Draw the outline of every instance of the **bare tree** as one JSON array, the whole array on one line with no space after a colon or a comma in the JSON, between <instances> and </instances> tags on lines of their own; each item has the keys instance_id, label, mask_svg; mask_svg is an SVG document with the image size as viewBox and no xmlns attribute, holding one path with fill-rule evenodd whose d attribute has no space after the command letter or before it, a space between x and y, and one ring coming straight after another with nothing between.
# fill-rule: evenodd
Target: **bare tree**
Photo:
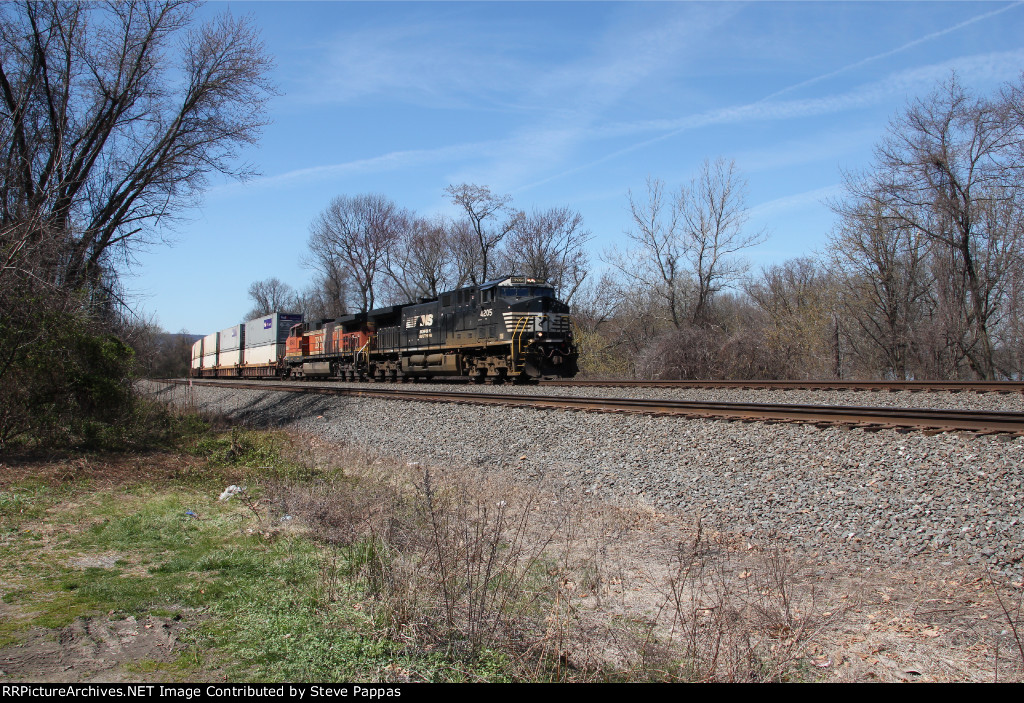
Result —
<instances>
[{"instance_id":1,"label":"bare tree","mask_svg":"<svg viewBox=\"0 0 1024 703\"><path fill-rule=\"evenodd\" d=\"M822 263L810 258L799 258L765 268L757 280L749 281L745 287L746 293L766 318L759 343L773 361L772 366L785 378L819 378L830 374L838 376L835 333L837 321L834 283Z\"/></svg>"},{"instance_id":2,"label":"bare tree","mask_svg":"<svg viewBox=\"0 0 1024 703\"><path fill-rule=\"evenodd\" d=\"M335 247L331 246L329 238L317 238L311 236L308 245L310 250L308 255L302 257L303 265L315 271L315 275L308 289L303 295L310 309L318 311L314 317L335 318L348 313L350 305L351 275L345 259Z\"/></svg>"},{"instance_id":3,"label":"bare tree","mask_svg":"<svg viewBox=\"0 0 1024 703\"><path fill-rule=\"evenodd\" d=\"M439 293L460 286L466 280L458 275L457 247L450 223L440 216L431 220L419 218L410 218L400 234L397 243L389 250L386 270L394 291L390 297L397 303L414 301L419 297L437 297Z\"/></svg>"},{"instance_id":4,"label":"bare tree","mask_svg":"<svg viewBox=\"0 0 1024 703\"><path fill-rule=\"evenodd\" d=\"M307 290L303 295L318 310L323 312L325 317L336 317L348 313L351 283L349 271L341 255L323 241L309 237L309 254L301 258L303 266L310 268L315 272Z\"/></svg>"},{"instance_id":5,"label":"bare tree","mask_svg":"<svg viewBox=\"0 0 1024 703\"><path fill-rule=\"evenodd\" d=\"M848 179L847 189L855 200L876 203L887 212L895 226L911 228L933 245L933 269L943 277L935 280L943 315L951 323L962 358L977 378L995 378L996 372L992 332L1004 312L1007 277L1016 264L1022 242L1021 214L1024 165L1020 160L1022 139L1021 114L1002 100L972 96L953 75L927 98L915 101L891 124L888 136L877 149L872 171L866 176ZM954 329L957 322L963 320L962 333Z\"/></svg>"},{"instance_id":6,"label":"bare tree","mask_svg":"<svg viewBox=\"0 0 1024 703\"><path fill-rule=\"evenodd\" d=\"M634 246L624 252L614 248L604 254L604 260L613 266L625 280L633 282L664 301L672 325L678 330L684 321L686 274L686 242L680 230L678 202L665 203L664 182L650 177L647 181L647 200L643 203L634 198L632 191L627 194L634 227L624 233Z\"/></svg>"},{"instance_id":7,"label":"bare tree","mask_svg":"<svg viewBox=\"0 0 1024 703\"><path fill-rule=\"evenodd\" d=\"M626 376L633 373L638 341L651 337L654 317L650 312L651 296L641 291L625 287L607 270L598 279L588 278L580 287L572 302L572 320L575 340L579 349L582 365L588 373L603 377Z\"/></svg>"},{"instance_id":8,"label":"bare tree","mask_svg":"<svg viewBox=\"0 0 1024 703\"><path fill-rule=\"evenodd\" d=\"M479 279L480 261L479 246L476 234L468 218L460 218L446 222L446 229L447 236L453 257L453 261L455 269L455 277L458 282L455 287L460 287L467 282Z\"/></svg>"},{"instance_id":9,"label":"bare tree","mask_svg":"<svg viewBox=\"0 0 1024 703\"><path fill-rule=\"evenodd\" d=\"M596 279L590 277L580 286L572 302L572 318L575 328L594 332L614 319L620 308L624 306L628 297L628 291L622 289L612 272L606 270Z\"/></svg>"},{"instance_id":10,"label":"bare tree","mask_svg":"<svg viewBox=\"0 0 1024 703\"><path fill-rule=\"evenodd\" d=\"M542 211L534 211L530 216L521 218L508 238L504 257L506 269L510 272L514 272L545 279L553 285L559 298L570 302L589 273L589 260L586 245L594 238L589 230L583 229L583 216L567 207L558 207Z\"/></svg>"},{"instance_id":11,"label":"bare tree","mask_svg":"<svg viewBox=\"0 0 1024 703\"><path fill-rule=\"evenodd\" d=\"M647 179L647 201L640 202L629 192L629 203L634 227L625 234L634 246L625 252L611 250L604 258L625 277L650 289L663 299L669 320L678 331L685 323L706 326L709 322L710 304L715 294L736 282L748 267L736 254L763 241L764 233L748 233L743 229L746 221L745 183L733 162L719 159L714 162L705 161L698 176L671 198L666 198L662 180Z\"/></svg>"},{"instance_id":12,"label":"bare tree","mask_svg":"<svg viewBox=\"0 0 1024 703\"><path fill-rule=\"evenodd\" d=\"M457 186L452 185L445 189L453 204L460 206L466 214L468 228L474 238L474 246L471 251L477 259L470 271L470 280L477 284L487 281L492 272L491 265L497 248L505 237L514 230L524 215L511 207L511 196L501 196L493 194L488 187L471 184L462 184Z\"/></svg>"},{"instance_id":13,"label":"bare tree","mask_svg":"<svg viewBox=\"0 0 1024 703\"><path fill-rule=\"evenodd\" d=\"M373 308L375 302L377 277L385 268L389 253L399 239L409 216L383 195L337 196L311 225L309 244L314 264L324 275L343 271L357 293L361 311L365 312Z\"/></svg>"},{"instance_id":14,"label":"bare tree","mask_svg":"<svg viewBox=\"0 0 1024 703\"><path fill-rule=\"evenodd\" d=\"M119 302L118 267L140 243L158 241L185 207L196 203L211 173L244 178L252 169L235 161L240 148L255 142L265 121L264 107L273 90L265 78L272 65L251 22L224 14L202 25L194 23L192 2L25 2L0 3L0 395L0 445L9 437L35 437L37 441L71 437L84 420L116 424L130 404L130 350L121 341L133 338L120 318L128 307Z\"/></svg>"},{"instance_id":15,"label":"bare tree","mask_svg":"<svg viewBox=\"0 0 1024 703\"><path fill-rule=\"evenodd\" d=\"M886 210L882 201L876 199L852 204L838 203L834 208L842 219L829 244L837 273L844 285L840 301L844 317L855 332L849 340L862 358L880 357L878 365L883 376L901 379L912 377L922 369L913 358L924 350L921 335L931 308L932 272L929 263L929 241L916 229L908 226Z\"/></svg>"},{"instance_id":16,"label":"bare tree","mask_svg":"<svg viewBox=\"0 0 1024 703\"><path fill-rule=\"evenodd\" d=\"M1024 379L1024 260L1021 260L1011 273L1009 277L1007 314L1005 318L1007 322L998 330L1000 366L1005 370L1006 377L1017 380Z\"/></svg>"},{"instance_id":17,"label":"bare tree","mask_svg":"<svg viewBox=\"0 0 1024 703\"><path fill-rule=\"evenodd\" d=\"M271 65L252 22L224 14L201 26L192 27L193 3L180 1L103 3L29 2L0 5L0 133L4 150L0 164L0 242L7 256L46 254L34 259L34 274L60 285L73 287L102 276L104 260L116 249L130 253L130 245L170 222L183 207L195 202L212 171L243 178L251 171L235 162L238 148L255 142L264 123L263 107L272 90L265 77Z\"/></svg>"},{"instance_id":18,"label":"bare tree","mask_svg":"<svg viewBox=\"0 0 1024 703\"><path fill-rule=\"evenodd\" d=\"M349 314L349 306L348 302L350 285L347 277L335 278L329 278L317 275L297 296L298 304L297 310L304 315L304 319L313 320L334 319Z\"/></svg>"},{"instance_id":19,"label":"bare tree","mask_svg":"<svg viewBox=\"0 0 1024 703\"><path fill-rule=\"evenodd\" d=\"M300 300L293 287L275 277L271 277L265 280L253 282L248 289L248 294L253 302L253 307L246 315L246 320L262 316L274 312L293 312L298 310L301 306Z\"/></svg>"},{"instance_id":20,"label":"bare tree","mask_svg":"<svg viewBox=\"0 0 1024 703\"><path fill-rule=\"evenodd\" d=\"M690 319L695 324L707 324L709 316L709 305L713 296L724 288L733 285L748 269L747 263L735 255L739 252L763 242L767 235L762 231L752 233L743 230L747 219L746 196L746 182L739 173L734 162L720 158L713 162L705 160L698 176L680 191L678 207L679 217L686 242L685 254L696 281L695 299L692 304Z\"/></svg>"}]
</instances>

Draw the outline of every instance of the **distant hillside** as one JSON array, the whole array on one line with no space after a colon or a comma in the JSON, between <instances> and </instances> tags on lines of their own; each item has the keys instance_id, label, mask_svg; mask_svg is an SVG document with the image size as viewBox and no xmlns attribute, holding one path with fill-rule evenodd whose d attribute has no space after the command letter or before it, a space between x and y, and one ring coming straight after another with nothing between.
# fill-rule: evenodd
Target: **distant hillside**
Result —
<instances>
[{"instance_id":1,"label":"distant hillside","mask_svg":"<svg viewBox=\"0 0 1024 703\"><path fill-rule=\"evenodd\" d=\"M152 335L146 343L136 346L141 375L153 378L182 377L187 375L191 362L191 350L194 343L205 335L160 332Z\"/></svg>"}]
</instances>

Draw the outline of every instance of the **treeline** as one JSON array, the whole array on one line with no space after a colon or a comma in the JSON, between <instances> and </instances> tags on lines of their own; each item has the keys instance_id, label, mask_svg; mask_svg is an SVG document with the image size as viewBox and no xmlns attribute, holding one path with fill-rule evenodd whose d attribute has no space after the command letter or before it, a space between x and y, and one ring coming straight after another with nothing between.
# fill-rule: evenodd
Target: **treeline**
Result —
<instances>
[{"instance_id":1,"label":"treeline","mask_svg":"<svg viewBox=\"0 0 1024 703\"><path fill-rule=\"evenodd\" d=\"M605 253L613 270L594 291L576 301L584 368L597 375L620 374L649 378L785 378L1020 379L1024 373L1022 314L1024 304L1024 80L988 96L973 95L953 75L926 98L916 100L893 120L867 171L845 175L845 196L830 205L840 218L823 251L747 275L737 252L761 236L743 230L742 182L735 179L730 164L706 165L694 182L666 199L660 182L649 183L646 201L630 200L634 223L627 251Z\"/></svg>"},{"instance_id":2,"label":"treeline","mask_svg":"<svg viewBox=\"0 0 1024 703\"><path fill-rule=\"evenodd\" d=\"M594 254L587 249L593 238L579 214L566 207L526 214L484 186L462 184L445 190L462 217L422 219L379 195L338 196L311 225L306 263L316 276L302 293L273 278L252 284L253 316L274 309L297 309L311 319L328 318L425 296L511 272L547 278L573 307L583 373L644 378L804 378L978 379L1021 378L1024 373L1024 251L1024 79L987 96L971 94L953 75L926 98L915 100L893 120L868 170L845 174L845 195L830 204L839 220L822 251L752 272L742 255L769 235L747 227L746 181L730 160L706 161L690 182L673 188L651 178L643 192L627 194L632 223L620 245Z\"/></svg>"}]
</instances>

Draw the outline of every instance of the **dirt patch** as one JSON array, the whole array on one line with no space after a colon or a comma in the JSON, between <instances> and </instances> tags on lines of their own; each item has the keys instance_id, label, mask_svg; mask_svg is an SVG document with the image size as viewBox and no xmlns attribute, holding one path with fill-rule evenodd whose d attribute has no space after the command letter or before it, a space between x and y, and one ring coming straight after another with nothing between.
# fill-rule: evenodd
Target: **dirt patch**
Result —
<instances>
[{"instance_id":1,"label":"dirt patch","mask_svg":"<svg viewBox=\"0 0 1024 703\"><path fill-rule=\"evenodd\" d=\"M763 652L774 652L778 666L790 668L800 680L846 682L966 682L1021 681L1024 661L1008 620L1021 621L1021 585L996 581L969 568L954 568L938 563L919 563L912 569L899 566L853 567L816 561L795 550L779 550L778 546L749 543L721 534L711 540L713 552L682 567L670 545L693 532L669 519L658 528L620 532L612 548L604 549L593 585L577 584L577 604L593 623L607 622L609 616L620 622L639 617L660 625L661 638L677 641L698 635L723 645L754 632ZM740 631L707 621L700 607L708 605L746 615Z\"/></svg>"},{"instance_id":2,"label":"dirt patch","mask_svg":"<svg viewBox=\"0 0 1024 703\"><path fill-rule=\"evenodd\" d=\"M160 667L175 662L180 654L178 639L184 625L175 619L150 616L140 621L131 616L123 619L95 618L80 618L59 632L38 628L32 629L22 643L0 649L0 666L4 680L43 682L128 682L154 678L154 674Z\"/></svg>"},{"instance_id":3,"label":"dirt patch","mask_svg":"<svg viewBox=\"0 0 1024 703\"><path fill-rule=\"evenodd\" d=\"M69 559L68 565L79 569L98 568L109 569L114 568L118 561L122 559L122 555L115 553L109 553L105 554L86 555Z\"/></svg>"}]
</instances>

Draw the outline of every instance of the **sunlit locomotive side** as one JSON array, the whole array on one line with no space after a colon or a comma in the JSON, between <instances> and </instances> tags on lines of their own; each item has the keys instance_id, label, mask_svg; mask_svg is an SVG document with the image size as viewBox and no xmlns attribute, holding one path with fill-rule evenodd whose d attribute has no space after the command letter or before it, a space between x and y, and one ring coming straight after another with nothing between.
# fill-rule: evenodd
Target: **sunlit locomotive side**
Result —
<instances>
[{"instance_id":1,"label":"sunlit locomotive side","mask_svg":"<svg viewBox=\"0 0 1024 703\"><path fill-rule=\"evenodd\" d=\"M192 371L193 376L278 376L380 381L414 380L445 376L466 376L479 383L530 382L543 378L568 378L576 375L578 368L568 304L556 299L554 289L543 280L521 276L511 276L475 286L469 286L414 303L387 307L316 323L302 322L300 316L275 313L204 338L193 348ZM248 334L259 344L259 352L250 354ZM237 344L243 348L225 355L220 348ZM284 325L291 325L286 337L283 333Z\"/></svg>"}]
</instances>

